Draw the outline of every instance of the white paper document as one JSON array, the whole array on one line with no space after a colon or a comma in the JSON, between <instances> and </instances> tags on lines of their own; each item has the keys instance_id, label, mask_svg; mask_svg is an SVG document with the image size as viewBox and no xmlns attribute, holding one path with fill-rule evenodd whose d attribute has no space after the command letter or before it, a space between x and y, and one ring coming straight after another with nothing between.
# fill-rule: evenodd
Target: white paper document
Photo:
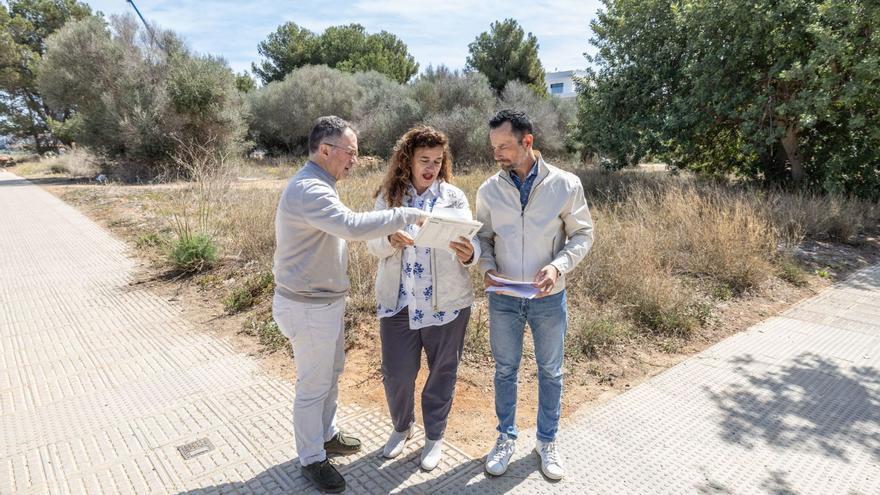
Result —
<instances>
[{"instance_id":1,"label":"white paper document","mask_svg":"<svg viewBox=\"0 0 880 495\"><path fill-rule=\"evenodd\" d=\"M437 207L432 210L431 216L434 217L463 220L468 221L473 221L470 210L462 208L453 208Z\"/></svg>"},{"instance_id":2,"label":"white paper document","mask_svg":"<svg viewBox=\"0 0 880 495\"><path fill-rule=\"evenodd\" d=\"M497 283L505 284L502 286L494 286L486 288L486 292L503 292L515 295L517 297L531 299L537 296L540 290L532 285L532 282L517 281L504 278L489 274L489 277Z\"/></svg>"},{"instance_id":3,"label":"white paper document","mask_svg":"<svg viewBox=\"0 0 880 495\"><path fill-rule=\"evenodd\" d=\"M414 241L415 246L443 249L450 251L449 244L452 240L459 241L459 236L470 240L476 235L483 223L471 220L470 211L465 209L441 208L435 208L430 217L428 217L415 236Z\"/></svg>"}]
</instances>

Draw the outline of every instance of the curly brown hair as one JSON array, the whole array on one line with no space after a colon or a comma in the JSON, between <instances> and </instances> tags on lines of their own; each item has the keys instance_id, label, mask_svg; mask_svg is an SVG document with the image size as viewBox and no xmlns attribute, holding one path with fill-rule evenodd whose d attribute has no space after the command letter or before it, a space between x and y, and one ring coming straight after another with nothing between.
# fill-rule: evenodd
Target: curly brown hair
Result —
<instances>
[{"instance_id":1,"label":"curly brown hair","mask_svg":"<svg viewBox=\"0 0 880 495\"><path fill-rule=\"evenodd\" d=\"M394 147L383 183L375 193L374 197L382 196L388 207L397 207L402 206L407 189L411 183L411 168L416 148L423 147L433 148L439 146L443 146L443 161L436 179L442 179L449 184L453 181L452 166L452 159L447 136L442 132L425 125L419 125L412 128L399 138Z\"/></svg>"}]
</instances>

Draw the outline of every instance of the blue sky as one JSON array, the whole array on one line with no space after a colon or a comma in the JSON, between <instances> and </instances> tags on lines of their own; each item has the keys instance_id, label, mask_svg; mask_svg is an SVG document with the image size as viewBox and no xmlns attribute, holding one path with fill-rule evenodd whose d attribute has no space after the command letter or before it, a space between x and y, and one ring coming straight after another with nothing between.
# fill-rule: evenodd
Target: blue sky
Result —
<instances>
[{"instance_id":1,"label":"blue sky","mask_svg":"<svg viewBox=\"0 0 880 495\"><path fill-rule=\"evenodd\" d=\"M587 41L592 35L589 24L602 4L599 0L535 0L524 2L446 0L427 2L400 0L355 0L336 2L306 0L289 2L261 0L252 1L134 0L146 20L177 32L197 52L223 56L235 71L250 69L250 63L259 60L257 44L284 22L291 21L318 33L330 26L360 22L370 33L386 30L403 39L422 70L429 65L444 64L452 68L463 69L468 52L466 47L480 32L487 31L491 22L509 17L516 19L526 31L536 35L540 46L539 54L546 71L580 69L587 65L583 53L591 49ZM109 15L134 11L125 0L85 0L93 9Z\"/></svg>"}]
</instances>

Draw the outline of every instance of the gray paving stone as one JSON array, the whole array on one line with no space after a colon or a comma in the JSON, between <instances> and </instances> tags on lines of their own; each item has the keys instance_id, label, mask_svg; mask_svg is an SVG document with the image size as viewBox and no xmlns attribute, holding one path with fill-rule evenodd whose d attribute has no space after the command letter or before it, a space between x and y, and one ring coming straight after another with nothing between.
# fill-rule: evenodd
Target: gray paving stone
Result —
<instances>
[{"instance_id":1,"label":"gray paving stone","mask_svg":"<svg viewBox=\"0 0 880 495\"><path fill-rule=\"evenodd\" d=\"M72 208L37 187L16 181L10 174L0 173L0 228L11 235L0 236L0 458L0 493L295 493L312 490L299 473L291 424L292 384L262 374L254 359L235 353L228 344L193 328L174 305L130 284L136 263L129 257L125 246ZM422 435L418 435L402 458L390 464L378 456L391 424L378 410L346 406L340 410L342 427L360 432L366 448L362 454L337 461L350 480L351 493L385 493L406 487L406 483L428 483L471 459L450 445L444 463L431 474L421 473L416 462ZM185 461L176 447L203 438L210 440L214 450Z\"/></svg>"}]
</instances>

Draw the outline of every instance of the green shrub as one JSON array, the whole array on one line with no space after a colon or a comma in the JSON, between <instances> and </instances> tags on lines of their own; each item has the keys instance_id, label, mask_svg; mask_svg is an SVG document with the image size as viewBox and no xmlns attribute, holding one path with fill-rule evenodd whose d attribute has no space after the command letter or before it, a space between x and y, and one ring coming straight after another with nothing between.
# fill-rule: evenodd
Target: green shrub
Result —
<instances>
[{"instance_id":1,"label":"green shrub","mask_svg":"<svg viewBox=\"0 0 880 495\"><path fill-rule=\"evenodd\" d=\"M159 246L163 243L163 238L156 232L147 232L139 235L135 242L136 247L140 249L147 248L151 248Z\"/></svg>"},{"instance_id":2,"label":"green shrub","mask_svg":"<svg viewBox=\"0 0 880 495\"><path fill-rule=\"evenodd\" d=\"M288 74L283 80L270 83L264 87L248 94L251 117L251 130L256 141L267 150L300 153L305 153L307 149L308 135L316 119L323 115L336 115L345 119L351 119L355 101L359 98L360 90L351 74L322 66L303 66Z\"/></svg>"},{"instance_id":3,"label":"green shrub","mask_svg":"<svg viewBox=\"0 0 880 495\"><path fill-rule=\"evenodd\" d=\"M496 99L486 77L479 73L469 73L462 75L457 72L451 72L442 67L426 74L410 88L411 95L421 108L422 121L446 133L449 137L452 154L456 162L487 162L493 159L488 139L488 121L495 108Z\"/></svg>"},{"instance_id":4,"label":"green shrub","mask_svg":"<svg viewBox=\"0 0 880 495\"><path fill-rule=\"evenodd\" d=\"M267 320L257 327L257 334L260 344L266 347L268 350L273 351L283 348L288 345L288 340L281 332L274 320Z\"/></svg>"},{"instance_id":5,"label":"green shrub","mask_svg":"<svg viewBox=\"0 0 880 495\"><path fill-rule=\"evenodd\" d=\"M789 283L797 287L803 287L808 284L808 280L804 271L794 260L786 257L779 261L779 277Z\"/></svg>"},{"instance_id":6,"label":"green shrub","mask_svg":"<svg viewBox=\"0 0 880 495\"><path fill-rule=\"evenodd\" d=\"M265 352L273 352L279 350L288 346L289 341L281 332L275 321L270 316L263 318L249 318L244 325L244 332L250 335L256 336L259 343Z\"/></svg>"},{"instance_id":7,"label":"green shrub","mask_svg":"<svg viewBox=\"0 0 880 495\"><path fill-rule=\"evenodd\" d=\"M633 318L654 334L672 336L689 336L696 330L705 319L705 308L697 301L697 297L692 291L685 288L671 278L652 278L644 279L642 284L634 286L630 292L623 296L624 301L630 306L630 312Z\"/></svg>"},{"instance_id":8,"label":"green shrub","mask_svg":"<svg viewBox=\"0 0 880 495\"><path fill-rule=\"evenodd\" d=\"M450 111L438 114L431 115L425 120L427 124L445 133L449 138L452 155L458 165L462 163L473 163L486 162L493 159L488 137L488 121L492 113L473 108L458 107Z\"/></svg>"},{"instance_id":9,"label":"green shrub","mask_svg":"<svg viewBox=\"0 0 880 495\"><path fill-rule=\"evenodd\" d=\"M223 59L206 56L179 56L174 58L168 73L165 90L168 105L164 109L165 131L173 136L172 140L179 149L181 143L197 143L224 153L235 153L241 151L243 138L246 132L244 109L244 103L236 86L236 77Z\"/></svg>"},{"instance_id":10,"label":"green shrub","mask_svg":"<svg viewBox=\"0 0 880 495\"><path fill-rule=\"evenodd\" d=\"M566 355L574 360L583 357L592 358L607 352L627 334L629 330L628 326L611 315L604 315L580 310L572 313L569 328L569 332L566 338Z\"/></svg>"},{"instance_id":11,"label":"green shrub","mask_svg":"<svg viewBox=\"0 0 880 495\"><path fill-rule=\"evenodd\" d=\"M397 139L420 120L420 108L418 103L407 94L407 87L399 84L376 72L355 73L355 80L361 90L361 95L355 103L353 119L357 126L360 138L359 143L362 154L369 154L381 156L389 156Z\"/></svg>"},{"instance_id":12,"label":"green shrub","mask_svg":"<svg viewBox=\"0 0 880 495\"><path fill-rule=\"evenodd\" d=\"M534 90L522 82L515 80L510 82L505 86L498 104L498 109L511 108L525 111L529 116L535 128L535 148L540 150L546 156L558 156L564 153L566 148L566 136L568 128L573 122L574 112L560 112L559 106L563 100L559 98L543 97L536 94ZM563 120L565 117L572 120Z\"/></svg>"},{"instance_id":13,"label":"green shrub","mask_svg":"<svg viewBox=\"0 0 880 495\"><path fill-rule=\"evenodd\" d=\"M486 77L478 72L461 74L457 71L451 71L442 66L435 70L430 69L423 75L410 88L410 94L419 104L424 116L439 114L449 111L457 107L472 108L491 113L494 108L495 97Z\"/></svg>"},{"instance_id":14,"label":"green shrub","mask_svg":"<svg viewBox=\"0 0 880 495\"><path fill-rule=\"evenodd\" d=\"M62 135L117 161L117 173L131 179L152 177L174 170L170 159L180 142L196 142L227 152L235 152L240 148L245 132L243 104L235 85L235 77L224 60L191 54L172 32L159 30L155 33L158 43L148 42L150 38L133 16L112 17L109 22L98 16L68 23L46 40L46 52L39 63L38 85L48 105L58 112L73 108L72 116L62 126L54 126Z\"/></svg>"},{"instance_id":15,"label":"green shrub","mask_svg":"<svg viewBox=\"0 0 880 495\"><path fill-rule=\"evenodd\" d=\"M735 294L731 286L726 283L719 283L712 288L712 296L716 299L721 301L725 301L729 300L733 298Z\"/></svg>"},{"instance_id":16,"label":"green shrub","mask_svg":"<svg viewBox=\"0 0 880 495\"><path fill-rule=\"evenodd\" d=\"M249 278L240 286L230 291L224 299L223 302L225 309L228 313L236 313L253 306L261 295L269 293L273 287L274 279L272 272L266 271Z\"/></svg>"},{"instance_id":17,"label":"green shrub","mask_svg":"<svg viewBox=\"0 0 880 495\"><path fill-rule=\"evenodd\" d=\"M238 287L229 292L223 300L224 307L227 313L237 313L252 306L255 301L254 295L248 287L244 286L242 287Z\"/></svg>"},{"instance_id":18,"label":"green shrub","mask_svg":"<svg viewBox=\"0 0 880 495\"><path fill-rule=\"evenodd\" d=\"M203 234L198 234L190 236L182 236L177 238L172 244L170 253L170 257L175 269L182 272L191 273L201 271L214 265L218 258L218 250L216 245L210 236Z\"/></svg>"}]
</instances>

